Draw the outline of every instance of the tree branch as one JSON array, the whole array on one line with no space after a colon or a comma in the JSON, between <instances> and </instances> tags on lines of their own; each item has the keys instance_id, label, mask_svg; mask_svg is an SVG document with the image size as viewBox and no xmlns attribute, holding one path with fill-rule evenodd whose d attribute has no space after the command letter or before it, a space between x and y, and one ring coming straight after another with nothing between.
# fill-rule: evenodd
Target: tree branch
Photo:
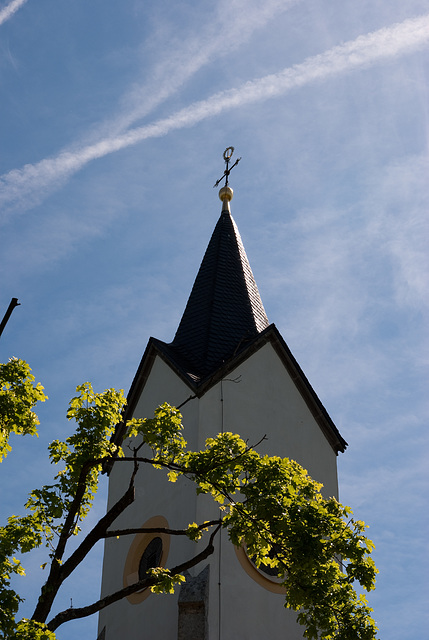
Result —
<instances>
[{"instance_id":1,"label":"tree branch","mask_svg":"<svg viewBox=\"0 0 429 640\"><path fill-rule=\"evenodd\" d=\"M99 521L65 563L60 563L69 536L61 534L52 562L50 572L37 603L32 619L41 622L45 622L60 586L82 561L98 540L102 539L107 529L114 521L134 500L134 480L139 466L135 463L127 491ZM79 509L79 496L81 501L84 495L85 479L91 467L100 463L94 459L84 464L79 476L78 487L68 514L66 518L69 527Z\"/></svg>"},{"instance_id":2,"label":"tree branch","mask_svg":"<svg viewBox=\"0 0 429 640\"><path fill-rule=\"evenodd\" d=\"M142 533L162 533L170 535L188 535L188 529L171 529L160 527L140 527L132 528L117 530L108 531L101 537L105 538L109 538ZM216 520L212 520L202 524L198 525L197 529L202 530L215 525L221 524L222 519L218 519Z\"/></svg>"},{"instance_id":3,"label":"tree branch","mask_svg":"<svg viewBox=\"0 0 429 640\"><path fill-rule=\"evenodd\" d=\"M146 578L132 585L130 585L85 607L79 608L71 608L63 611L56 615L47 625L50 631L55 631L60 625L71 620L86 617L98 612L108 606L138 591L148 588L157 584L157 577L153 578ZM209 541L204 550L191 559L172 568L169 572L173 575L180 574L198 564L211 555L214 551L214 547L213 542L216 535L221 528L221 524L219 524L210 536Z\"/></svg>"},{"instance_id":4,"label":"tree branch","mask_svg":"<svg viewBox=\"0 0 429 640\"><path fill-rule=\"evenodd\" d=\"M117 501L104 517L100 519L78 547L61 567L60 572L60 577L61 583L66 579L83 560L87 554L98 541L107 537L106 530L116 519L134 500L134 487L132 486L127 489L125 494Z\"/></svg>"}]
</instances>

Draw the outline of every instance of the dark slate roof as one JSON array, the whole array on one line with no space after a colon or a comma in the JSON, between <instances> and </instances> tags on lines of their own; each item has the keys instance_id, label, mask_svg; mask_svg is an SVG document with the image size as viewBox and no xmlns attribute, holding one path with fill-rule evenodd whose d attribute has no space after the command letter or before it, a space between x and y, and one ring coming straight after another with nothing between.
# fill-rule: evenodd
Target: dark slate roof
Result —
<instances>
[{"instance_id":1,"label":"dark slate roof","mask_svg":"<svg viewBox=\"0 0 429 640\"><path fill-rule=\"evenodd\" d=\"M217 223L203 259L182 318L172 343L166 346L172 358L184 367L188 373L201 380L211 374L269 325L257 286L237 227L229 211L223 211Z\"/></svg>"}]
</instances>

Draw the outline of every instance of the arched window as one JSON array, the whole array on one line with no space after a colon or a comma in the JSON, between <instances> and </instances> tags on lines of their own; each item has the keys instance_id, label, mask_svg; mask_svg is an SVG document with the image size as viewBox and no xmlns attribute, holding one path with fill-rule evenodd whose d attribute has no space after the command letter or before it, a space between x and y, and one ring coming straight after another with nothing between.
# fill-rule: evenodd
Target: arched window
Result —
<instances>
[{"instance_id":1,"label":"arched window","mask_svg":"<svg viewBox=\"0 0 429 640\"><path fill-rule=\"evenodd\" d=\"M163 546L161 537L154 537L149 543L145 549L141 557L139 564L138 570L138 574L139 580L145 579L148 569L153 568L160 566L162 554Z\"/></svg>"},{"instance_id":2,"label":"arched window","mask_svg":"<svg viewBox=\"0 0 429 640\"><path fill-rule=\"evenodd\" d=\"M147 529L153 528L158 530L156 531L137 534L130 545L124 567L123 576L123 583L124 587L134 584L145 578L149 568L164 567L166 563L168 555L170 542L170 537L168 533L160 532L159 529L168 529L168 521L162 516L154 516L145 522L141 527ZM139 604L149 596L151 592L148 587L127 596L128 601L132 604Z\"/></svg>"}]
</instances>

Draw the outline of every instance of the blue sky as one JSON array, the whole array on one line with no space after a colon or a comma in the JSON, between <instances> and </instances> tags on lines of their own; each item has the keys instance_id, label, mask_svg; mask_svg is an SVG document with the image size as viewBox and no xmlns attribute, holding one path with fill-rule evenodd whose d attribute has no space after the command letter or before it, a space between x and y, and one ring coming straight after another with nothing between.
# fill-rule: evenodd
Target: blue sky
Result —
<instances>
[{"instance_id":1,"label":"blue sky","mask_svg":"<svg viewBox=\"0 0 429 640\"><path fill-rule=\"evenodd\" d=\"M213 182L223 173L223 149L233 144L242 160L231 176L233 215L239 227L269 319L275 322L350 447L339 459L340 498L369 524L380 571L376 593L370 598L383 640L417 640L427 635L428 565L427 541L428 379L428 104L429 3L425 0L264 0L236 0L172 2L53 0L3 0L0 5L0 204L0 316L14 296L20 299L0 342L1 357L17 356L28 360L51 399L39 410L42 422L40 439L15 441L15 451L0 471L1 515L19 513L28 491L51 478L44 456L48 441L68 434L65 410L77 384L90 379L98 390L113 386L127 390L150 335L169 342L173 338L200 262L221 208ZM62 604L84 605L99 595L99 551L62 594ZM96 622L92 620L59 629L59 639L96 637ZM34 569L25 589L28 615L41 573L37 557L25 565Z\"/></svg>"}]
</instances>

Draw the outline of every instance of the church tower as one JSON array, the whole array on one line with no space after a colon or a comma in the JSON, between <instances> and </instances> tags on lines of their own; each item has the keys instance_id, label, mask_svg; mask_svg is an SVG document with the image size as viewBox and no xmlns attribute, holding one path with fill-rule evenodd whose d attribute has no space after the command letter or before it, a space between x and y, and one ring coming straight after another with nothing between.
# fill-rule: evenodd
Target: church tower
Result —
<instances>
[{"instance_id":1,"label":"church tower","mask_svg":"<svg viewBox=\"0 0 429 640\"><path fill-rule=\"evenodd\" d=\"M324 496L338 496L336 454L345 450L346 444L274 324L269 323L236 225L229 207L234 191L228 186L229 162L233 149L229 147L224 154L226 183L219 193L222 204L221 214L207 248L175 337L169 344L151 337L129 391L126 419L152 416L155 408L165 401L182 409L185 436L191 450L203 449L206 439L224 431L236 433L252 444L267 436L258 449L259 453L294 458L323 486ZM283 589L276 578L255 567L242 549L234 548L223 530L213 554L205 561L191 570L186 583L172 595L155 595L146 589L114 604L100 612L99 637L108 640L262 640L300 640L304 630L295 622L296 614L285 609ZM136 501L115 521L115 528L136 527L186 528L188 524L218 518L217 506L206 496L197 496L191 482L182 477L173 485L158 471L149 467L141 469L136 476ZM151 533L106 540L103 569L102 597L137 581L141 567L157 558L157 564L172 568L202 549L183 536L169 536L164 533ZM130 473L125 464L114 464L109 476L109 506L115 503L128 487Z\"/></svg>"}]
</instances>

